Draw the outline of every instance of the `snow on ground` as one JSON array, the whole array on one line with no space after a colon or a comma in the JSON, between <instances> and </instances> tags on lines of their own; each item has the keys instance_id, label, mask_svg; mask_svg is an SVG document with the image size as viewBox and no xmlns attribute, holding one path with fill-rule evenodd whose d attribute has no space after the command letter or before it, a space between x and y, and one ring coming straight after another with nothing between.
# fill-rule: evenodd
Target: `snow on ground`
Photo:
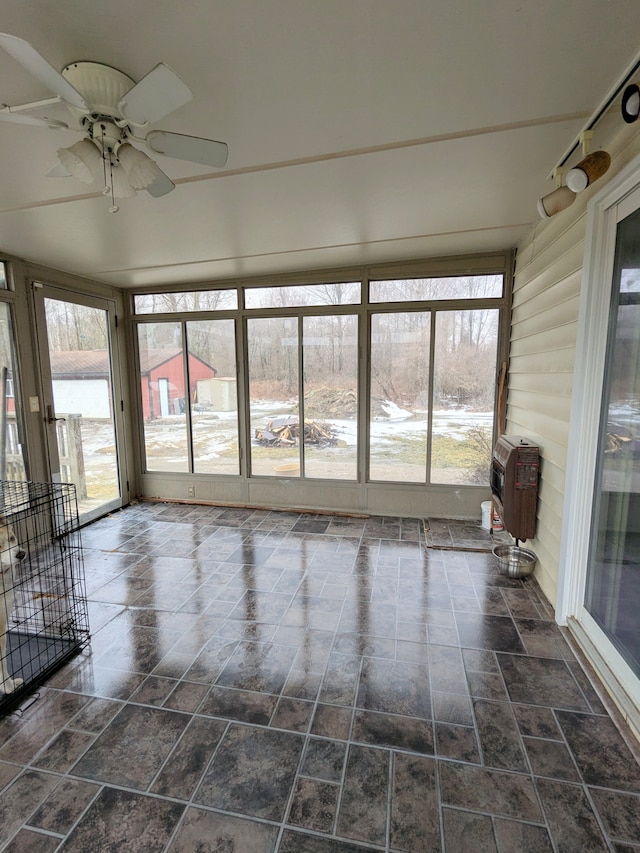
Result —
<instances>
[{"instance_id":1,"label":"snow on ground","mask_svg":"<svg viewBox=\"0 0 640 853\"><path fill-rule=\"evenodd\" d=\"M400 444L403 436L413 439L426 435L428 426L427 413L418 411L413 414L389 402L388 411L393 414L389 417L376 419L371 422L371 436L376 442ZM433 434L444 435L460 440L465 440L470 429L478 427L490 430L493 423L493 412L474 412L460 410L436 410L433 414ZM217 412L194 415L194 432L209 431L210 441L220 450L237 440L237 412ZM264 427L268 421L278 416L290 414L294 404L290 402L262 401L251 405L251 428ZM332 425L339 437L349 446L355 446L357 442L357 419L326 418L321 420ZM183 435L184 427L184 416L176 416L177 424L171 419L146 425L148 437L157 433L163 444L171 432L176 429Z\"/></svg>"},{"instance_id":2,"label":"snow on ground","mask_svg":"<svg viewBox=\"0 0 640 853\"><path fill-rule=\"evenodd\" d=\"M432 425L434 435L445 435L460 441L465 440L470 429L477 427L491 430L493 423L493 412L463 412L447 410L434 411ZM371 438L378 444L401 444L402 437L414 439L427 435L428 425L426 412L418 412L409 420L381 419L372 421L370 427ZM333 425L340 438L350 445L357 444L357 424L356 420L327 419L327 422Z\"/></svg>"},{"instance_id":3,"label":"snow on ground","mask_svg":"<svg viewBox=\"0 0 640 853\"><path fill-rule=\"evenodd\" d=\"M608 428L610 432L616 432L616 427L622 426L628 430L630 435L638 435L640 432L640 399L634 399L623 403L611 403L608 412Z\"/></svg>"},{"instance_id":4,"label":"snow on ground","mask_svg":"<svg viewBox=\"0 0 640 853\"><path fill-rule=\"evenodd\" d=\"M394 403L390 401L385 401L381 403L381 407L390 420L405 420L413 417L413 413L399 407Z\"/></svg>"},{"instance_id":5,"label":"snow on ground","mask_svg":"<svg viewBox=\"0 0 640 853\"><path fill-rule=\"evenodd\" d=\"M428 424L426 411L407 412L389 401L383 406L390 416L373 420L370 425L371 437L377 448L396 447L400 450L403 437L413 440L426 437ZM237 444L237 412L193 413L194 437L198 442L198 456L201 461L224 453ZM185 415L175 415L145 424L145 432L147 452L159 458L176 453L180 456L186 451ZM433 435L445 435L461 441L466 439L469 430L478 427L490 430L493 423L493 412L473 412L462 409L433 411ZM114 450L113 432L110 424L85 420L82 424L82 438L85 457L113 466L113 457L109 453L109 448ZM290 402L263 401L251 404L252 428L265 426L269 419L290 412L294 404ZM357 420L328 418L323 420L333 426L339 439L349 448L357 445Z\"/></svg>"}]
</instances>

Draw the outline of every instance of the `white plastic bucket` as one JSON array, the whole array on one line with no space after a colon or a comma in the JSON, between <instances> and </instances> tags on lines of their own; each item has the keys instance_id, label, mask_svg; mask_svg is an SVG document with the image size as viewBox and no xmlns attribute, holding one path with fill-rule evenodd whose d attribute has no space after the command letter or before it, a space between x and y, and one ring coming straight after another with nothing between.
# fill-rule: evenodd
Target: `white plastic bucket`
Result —
<instances>
[{"instance_id":1,"label":"white plastic bucket","mask_svg":"<svg viewBox=\"0 0 640 853\"><path fill-rule=\"evenodd\" d=\"M483 529L487 530L491 530L491 521L492 501L485 501L481 503L482 520L481 524Z\"/></svg>"}]
</instances>

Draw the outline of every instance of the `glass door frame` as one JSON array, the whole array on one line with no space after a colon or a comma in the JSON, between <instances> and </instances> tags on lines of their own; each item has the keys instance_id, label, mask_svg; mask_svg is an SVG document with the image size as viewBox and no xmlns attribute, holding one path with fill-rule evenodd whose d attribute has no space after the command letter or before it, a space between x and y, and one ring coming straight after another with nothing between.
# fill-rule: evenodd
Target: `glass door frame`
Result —
<instances>
[{"instance_id":1,"label":"glass door frame","mask_svg":"<svg viewBox=\"0 0 640 853\"><path fill-rule=\"evenodd\" d=\"M39 280L31 280L38 345L38 357L41 393L41 415L43 419L46 451L51 482L61 482L60 463L56 430L56 422L49 419L48 412L55 414L45 308L45 300L49 299L71 303L105 312L107 318L113 403L113 419L119 489L119 495L95 508L80 513L80 524L84 525L125 505L129 500L129 485L127 475L127 466L124 417L124 398L119 366L117 326L117 307L115 301L104 297L90 295Z\"/></svg>"},{"instance_id":2,"label":"glass door frame","mask_svg":"<svg viewBox=\"0 0 640 853\"><path fill-rule=\"evenodd\" d=\"M640 681L584 606L589 558L603 386L605 379L607 344L613 280L617 224L640 207L640 155L622 170L589 202L584 264L575 359L574 388L569 431L556 617L559 624L568 626L603 679L611 695L627 719L640 731Z\"/></svg>"}]
</instances>

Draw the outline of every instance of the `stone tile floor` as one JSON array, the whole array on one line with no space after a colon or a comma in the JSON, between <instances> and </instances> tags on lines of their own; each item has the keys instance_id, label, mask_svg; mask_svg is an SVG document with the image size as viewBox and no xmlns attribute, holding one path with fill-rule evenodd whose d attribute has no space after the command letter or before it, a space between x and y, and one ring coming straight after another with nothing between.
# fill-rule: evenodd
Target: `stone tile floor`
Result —
<instances>
[{"instance_id":1,"label":"stone tile floor","mask_svg":"<svg viewBox=\"0 0 640 853\"><path fill-rule=\"evenodd\" d=\"M426 518L424 522L424 532L426 544L429 548L446 550L481 551L492 551L495 546L501 544L512 544L513 541L509 534L502 530L485 530L480 521L434 518Z\"/></svg>"},{"instance_id":2,"label":"stone tile floor","mask_svg":"<svg viewBox=\"0 0 640 853\"><path fill-rule=\"evenodd\" d=\"M637 743L611 720L534 580L501 578L491 554L425 548L422 520L333 516L145 503L98 521L83 531L92 633L92 647L66 665L17 712L0 720L0 847L1 851L157 853L356 853L569 852L640 850L640 767L634 756Z\"/></svg>"}]
</instances>

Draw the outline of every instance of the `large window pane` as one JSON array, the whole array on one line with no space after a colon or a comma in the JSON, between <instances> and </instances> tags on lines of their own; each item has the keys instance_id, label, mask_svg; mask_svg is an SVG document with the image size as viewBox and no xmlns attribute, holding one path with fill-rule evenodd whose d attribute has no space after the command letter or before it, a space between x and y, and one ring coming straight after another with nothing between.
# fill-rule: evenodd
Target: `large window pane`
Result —
<instances>
[{"instance_id":1,"label":"large window pane","mask_svg":"<svg viewBox=\"0 0 640 853\"><path fill-rule=\"evenodd\" d=\"M499 310L477 309L437 313L434 358L434 393L432 429L431 483L470 485L488 485L492 445Z\"/></svg>"},{"instance_id":2,"label":"large window pane","mask_svg":"<svg viewBox=\"0 0 640 853\"><path fill-rule=\"evenodd\" d=\"M15 351L10 306L5 303L0 303L0 480L26 481L26 475L22 436L21 409L17 376L15 368Z\"/></svg>"},{"instance_id":3,"label":"large window pane","mask_svg":"<svg viewBox=\"0 0 640 853\"><path fill-rule=\"evenodd\" d=\"M430 316L430 311L374 314L371 321L371 359L370 442L369 478L373 480L409 482L426 482Z\"/></svg>"},{"instance_id":4,"label":"large window pane","mask_svg":"<svg viewBox=\"0 0 640 853\"><path fill-rule=\"evenodd\" d=\"M194 472L198 473L239 474L238 431L238 419L235 334L234 320L229 319L186 322L189 359L189 376L193 445Z\"/></svg>"},{"instance_id":5,"label":"large window pane","mask_svg":"<svg viewBox=\"0 0 640 853\"><path fill-rule=\"evenodd\" d=\"M354 480L357 475L357 368L358 344L356 316L323 315L303 318L304 407L304 473L306 477Z\"/></svg>"},{"instance_id":6,"label":"large window pane","mask_svg":"<svg viewBox=\"0 0 640 853\"><path fill-rule=\"evenodd\" d=\"M186 412L184 353L180 322L142 324L138 325L138 332L144 439L147 470L189 472Z\"/></svg>"},{"instance_id":7,"label":"large window pane","mask_svg":"<svg viewBox=\"0 0 640 853\"><path fill-rule=\"evenodd\" d=\"M293 317L272 317L268 318L252 318L247 321L247 329L250 405L250 419L252 440L251 453L251 472L255 475L283 477L300 477L298 397L298 319Z\"/></svg>"},{"instance_id":8,"label":"large window pane","mask_svg":"<svg viewBox=\"0 0 640 853\"><path fill-rule=\"evenodd\" d=\"M417 301L492 298L497 298L503 296L503 275L456 276L436 278L376 281L370 282L369 291L370 302L377 302Z\"/></svg>"}]
</instances>

